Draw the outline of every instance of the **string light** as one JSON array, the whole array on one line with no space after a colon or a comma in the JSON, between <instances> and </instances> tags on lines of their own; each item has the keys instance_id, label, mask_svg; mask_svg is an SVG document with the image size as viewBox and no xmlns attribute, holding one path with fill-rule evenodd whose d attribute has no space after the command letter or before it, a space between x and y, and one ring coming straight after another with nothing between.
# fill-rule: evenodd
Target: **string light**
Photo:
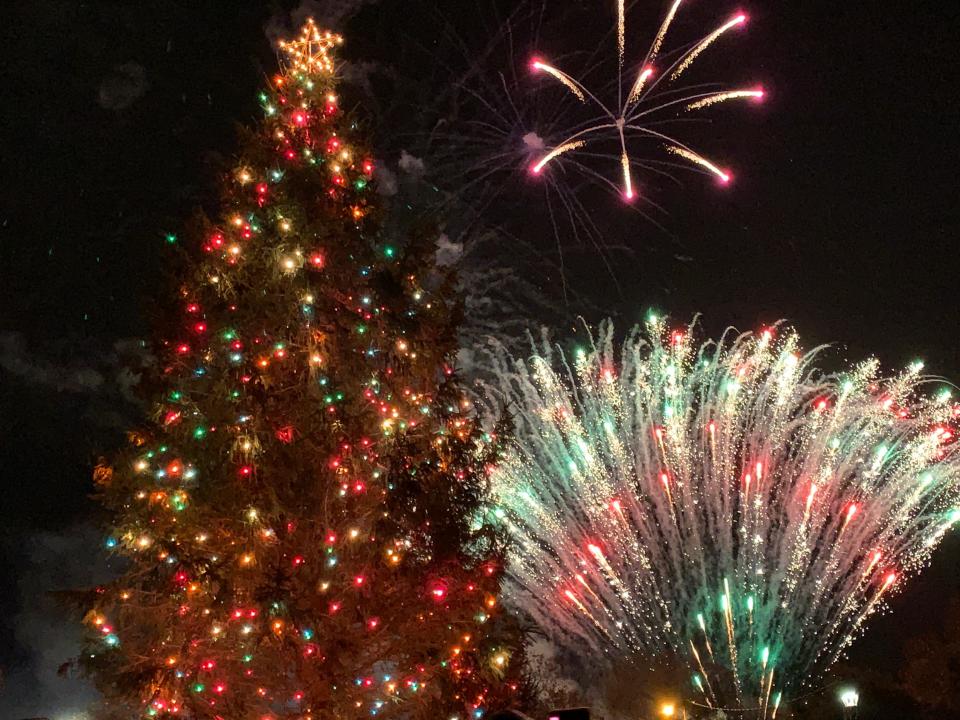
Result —
<instances>
[{"instance_id":1,"label":"string light","mask_svg":"<svg viewBox=\"0 0 960 720\"><path fill-rule=\"evenodd\" d=\"M149 431L135 433L129 457L98 475L106 506L118 512L104 547L127 557L131 570L99 591L89 620L97 652L127 653L157 670L118 682L110 670L93 662L93 671L108 673L106 688L134 687L149 717L173 717L197 706L226 717L238 707L249 717L276 719L277 708L294 701L308 720L321 704L335 714L413 712L404 703L441 704L443 713L467 711L465 697L480 698L473 711L517 686L496 685L473 669L491 661L472 649L453 655L449 648L467 626L479 633L488 613L496 612L499 573L488 573L454 553L429 551L429 524L394 511L390 495L400 483L470 495L487 462L465 400L437 386L438 368L449 376L446 341L454 303L423 288L403 264L404 246L369 243L379 232L373 161L339 107L334 87L334 50L343 40L308 21L296 39L282 43L283 69L260 96L265 118L225 183L224 213L200 237L195 265L179 290L176 333L158 343L160 392ZM427 648L429 660L410 666L409 642ZM396 666L400 682L376 675L379 668ZM422 317L421 328L411 329L407 317ZM446 439L440 451L432 444L434 436ZM347 669L361 682L346 682ZM336 647L337 663L326 662Z\"/></svg>"}]
</instances>

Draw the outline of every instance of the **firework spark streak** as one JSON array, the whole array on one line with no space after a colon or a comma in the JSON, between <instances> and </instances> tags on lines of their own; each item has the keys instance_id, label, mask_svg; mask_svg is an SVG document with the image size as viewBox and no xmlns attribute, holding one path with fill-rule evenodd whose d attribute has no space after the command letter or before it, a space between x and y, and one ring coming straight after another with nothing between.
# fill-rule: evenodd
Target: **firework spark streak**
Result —
<instances>
[{"instance_id":1,"label":"firework spark streak","mask_svg":"<svg viewBox=\"0 0 960 720\"><path fill-rule=\"evenodd\" d=\"M704 108L722 102L734 99L747 98L751 98L762 99L764 94L762 90L735 90L711 95L691 103L686 106L686 111L692 111Z\"/></svg>"},{"instance_id":2,"label":"firework spark streak","mask_svg":"<svg viewBox=\"0 0 960 720\"><path fill-rule=\"evenodd\" d=\"M668 146L667 151L684 158L695 164L700 165L714 174L724 183L729 182L730 178L729 173L723 171L704 158L684 148L673 146Z\"/></svg>"},{"instance_id":3,"label":"firework spark streak","mask_svg":"<svg viewBox=\"0 0 960 720\"><path fill-rule=\"evenodd\" d=\"M530 169L535 174L539 174L544 166L552 159L568 151L584 146L586 141L574 141L558 146L552 150Z\"/></svg>"},{"instance_id":4,"label":"firework spark streak","mask_svg":"<svg viewBox=\"0 0 960 720\"><path fill-rule=\"evenodd\" d=\"M532 69L546 72L554 77L566 87L582 102L586 101L584 94L577 82L565 73L539 60L534 60L531 64Z\"/></svg>"},{"instance_id":5,"label":"firework spark streak","mask_svg":"<svg viewBox=\"0 0 960 720\"><path fill-rule=\"evenodd\" d=\"M635 195L631 167L634 163L629 150L627 131L636 136L663 140L674 147L685 144L649 127L663 122L662 113L684 104L687 111L696 111L724 101L748 97L758 99L763 97L763 90L736 90L709 93L693 92L693 88L677 88L672 85L690 67L705 50L730 29L743 25L746 21L746 15L737 15L703 38L666 68L667 79L663 82L651 81L656 71L651 64L656 60L682 0L674 0L663 20L628 92L624 95L623 76L625 58L626 12L624 0L617 0L617 106L613 109L574 77L538 59L531 62L532 70L545 72L560 82L583 103L589 102L602 113L591 121L577 127L575 131L555 146L564 149L561 153L549 152L529 166L538 175L550 162L571 149L578 149L589 138L598 140L615 138L619 145L617 156L621 166L622 181L619 190L625 199L632 200ZM726 182L730 175L688 148L685 153L676 153L696 166L708 170ZM578 148L569 147L573 141L582 141ZM617 184L607 181L616 189ZM648 124L639 124L641 119Z\"/></svg>"},{"instance_id":6,"label":"firework spark streak","mask_svg":"<svg viewBox=\"0 0 960 720\"><path fill-rule=\"evenodd\" d=\"M649 67L645 67L639 74L637 79L628 96L628 104L634 102L639 96L646 82L653 75L653 69Z\"/></svg>"},{"instance_id":7,"label":"firework spark streak","mask_svg":"<svg viewBox=\"0 0 960 720\"><path fill-rule=\"evenodd\" d=\"M668 29L671 24L680 5L683 0L675 0L673 4L665 17L663 22L656 36L648 54L648 62L653 61L659 52Z\"/></svg>"},{"instance_id":8,"label":"firework spark streak","mask_svg":"<svg viewBox=\"0 0 960 720\"><path fill-rule=\"evenodd\" d=\"M694 63L698 56L710 46L713 42L730 29L746 23L746 15L738 15L718 28L707 36L688 53L673 72L671 76L671 80L675 80Z\"/></svg>"},{"instance_id":9,"label":"firework spark streak","mask_svg":"<svg viewBox=\"0 0 960 720\"><path fill-rule=\"evenodd\" d=\"M929 395L918 391L933 382L916 363L900 374L884 376L873 359L832 376L816 368L819 351L801 354L796 334L725 335L720 341L696 345L688 331L668 333L662 320L631 332L619 353L614 348L612 328L602 327L591 348L568 357L547 347L526 362L501 357L499 392L515 426L511 448L493 475L494 514L514 539L505 588L507 600L537 621L557 643L597 664L620 662L632 656L679 658L689 666L693 690L709 706L737 705L760 719L774 716L782 701L836 661L889 596L926 565L943 535L960 520L960 456L953 441L959 410L945 387Z\"/></svg>"}]
</instances>

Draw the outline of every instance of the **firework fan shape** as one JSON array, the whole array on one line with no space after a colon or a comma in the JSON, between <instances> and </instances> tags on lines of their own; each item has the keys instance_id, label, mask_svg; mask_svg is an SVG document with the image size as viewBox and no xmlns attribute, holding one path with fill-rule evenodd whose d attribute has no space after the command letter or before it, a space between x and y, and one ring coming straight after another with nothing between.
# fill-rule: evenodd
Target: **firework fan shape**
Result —
<instances>
[{"instance_id":1,"label":"firework fan shape","mask_svg":"<svg viewBox=\"0 0 960 720\"><path fill-rule=\"evenodd\" d=\"M677 83L707 48L728 32L745 24L748 18L743 14L735 15L680 54L659 72L656 66L664 41L682 2L673 0L642 62L634 74L625 76L626 0L617 0L617 98L603 100L579 80L538 58L531 60L531 69L551 76L565 87L582 103L600 112L594 119L581 125L531 165L530 172L537 176L553 161L569 153L583 150L593 140L614 138L618 144L623 197L629 201L636 196L631 167L635 164L630 154L628 137L636 137L655 141L667 153L715 177L724 185L731 180L731 174L681 141L657 129L676 111L690 113L724 102L745 98L762 99L765 92L760 88L735 88L703 92L703 86L683 87ZM578 163L581 169L596 177L594 172Z\"/></svg>"},{"instance_id":2,"label":"firework fan shape","mask_svg":"<svg viewBox=\"0 0 960 720\"><path fill-rule=\"evenodd\" d=\"M615 351L611 327L602 327L591 347L569 357L546 346L527 362L499 359L500 392L516 427L512 447L493 477L495 514L515 542L505 591L510 602L536 620L557 643L599 665L619 663L632 656L678 659L689 667L694 699L711 707L734 706L757 718L775 717L781 703L832 664L895 590L926 564L943 536L960 518L960 456L953 441L957 408L945 387L921 394L934 379L922 376L920 362L898 375L884 377L874 359L832 376L815 366L820 350L801 354L797 335L770 329L756 335L729 332L719 341L696 345L692 331L668 333L664 322L654 320L630 333L620 352Z\"/></svg>"}]
</instances>

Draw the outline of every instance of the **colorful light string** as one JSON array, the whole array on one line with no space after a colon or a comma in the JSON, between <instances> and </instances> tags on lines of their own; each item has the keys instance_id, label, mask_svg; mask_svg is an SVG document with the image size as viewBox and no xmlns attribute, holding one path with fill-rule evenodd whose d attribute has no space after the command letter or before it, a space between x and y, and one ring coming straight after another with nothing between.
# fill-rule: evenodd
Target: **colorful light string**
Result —
<instances>
[{"instance_id":1,"label":"colorful light string","mask_svg":"<svg viewBox=\"0 0 960 720\"><path fill-rule=\"evenodd\" d=\"M449 717L479 717L517 689L507 676L512 648L487 636L487 621L499 612L498 587L502 567L490 546L473 554L442 545L441 532L462 533L487 457L478 445L471 407L452 377L452 300L417 276L429 267L430 251L382 239L371 161L335 94L333 51L343 40L307 21L298 39L281 45L284 69L260 96L265 120L245 141L237 165L225 181L221 218L204 222L199 251L179 289L176 314L157 349L159 394L149 426L130 433L131 449L114 464L98 466L95 478L102 500L115 517L104 547L125 557L129 567L115 583L96 589L87 621L98 639L83 659L112 701L140 703L131 713L153 718L306 720L334 716L405 717L417 707L440 709ZM424 508L435 497L449 506Z\"/></svg>"}]
</instances>

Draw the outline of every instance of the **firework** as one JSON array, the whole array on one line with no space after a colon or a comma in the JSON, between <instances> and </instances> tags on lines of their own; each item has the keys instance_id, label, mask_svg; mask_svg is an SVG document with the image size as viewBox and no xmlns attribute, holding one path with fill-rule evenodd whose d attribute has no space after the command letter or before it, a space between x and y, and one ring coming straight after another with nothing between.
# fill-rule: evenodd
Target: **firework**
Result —
<instances>
[{"instance_id":1,"label":"firework","mask_svg":"<svg viewBox=\"0 0 960 720\"><path fill-rule=\"evenodd\" d=\"M608 205L611 185L603 173L606 149L593 137L564 145L556 141L571 134L571 123L589 116L588 106L557 78L540 69L550 82L531 82L529 49L538 47L542 38L567 35L575 26L594 39L593 14L580 4L529 0L507 3L485 0L454 11L429 0L408 0L402 15L424 19L410 26L417 40L403 46L421 48L402 62L390 55L376 60L383 66L397 67L394 86L374 104L385 113L374 125L392 129L380 141L387 157L408 153L424 161L419 175L395 170L400 193L415 193L408 202L444 216L447 235L464 248L460 274L494 264L494 273L508 269L538 287L558 325L594 310L593 273L602 264L609 281L618 289L623 268L634 266L639 237L634 226L623 224L624 214L647 221L651 235L644 235L644 242L660 242L667 212L639 183L649 186L651 176L681 188L679 168L692 167L686 159L665 154L657 147L649 158L641 156L642 147L632 146L630 161L638 183L637 202L622 206L617 214L596 211ZM398 19L382 15L383 33L391 34ZM675 115L682 120L697 117L677 104ZM466 285L481 300L484 283ZM648 74L639 88L644 90L656 77ZM517 315L504 312L504 322L515 323ZM613 53L600 63L614 64ZM525 343L520 332L518 350ZM435 72L424 76L424 66ZM594 61L580 56L586 65Z\"/></svg>"},{"instance_id":2,"label":"firework","mask_svg":"<svg viewBox=\"0 0 960 720\"><path fill-rule=\"evenodd\" d=\"M729 332L719 341L696 345L692 328L669 333L663 320L651 319L645 329L635 329L617 353L608 325L592 340L592 347L569 356L548 347L525 363L501 358L499 375L502 398L514 424L514 444L493 477L494 514L514 538L506 590L510 602L536 620L556 642L598 666L632 657L679 659L690 668L691 692L709 706L736 705L755 717L775 717L780 704L834 662L903 581L923 568L943 536L960 520L960 454L955 452L954 427L960 410L945 388L921 395L920 386L931 383L919 362L897 375L883 375L874 359L832 375L816 369L821 350L801 354L797 335L772 329L754 335Z\"/></svg>"},{"instance_id":3,"label":"firework","mask_svg":"<svg viewBox=\"0 0 960 720\"><path fill-rule=\"evenodd\" d=\"M653 128L669 120L669 114L681 107L690 113L721 102L743 98L763 99L763 90L758 88L726 90L722 92L702 92L702 87L677 87L675 83L715 41L730 30L746 23L746 15L738 14L711 32L666 66L657 80L656 60L682 0L674 0L662 22L628 91L624 94L625 44L626 22L624 0L617 0L617 55L616 104L604 101L577 79L540 59L531 61L531 69L536 72L545 72L561 83L582 103L600 112L589 121L581 124L551 150L536 160L529 168L538 176L551 161L570 151L580 149L590 140L614 139L619 148L617 155L622 177L619 188L625 199L632 200L635 196L632 167L636 163L631 155L629 139L634 137L655 141L667 151L715 175L724 183L730 180L730 172L721 169L679 140Z\"/></svg>"}]
</instances>

